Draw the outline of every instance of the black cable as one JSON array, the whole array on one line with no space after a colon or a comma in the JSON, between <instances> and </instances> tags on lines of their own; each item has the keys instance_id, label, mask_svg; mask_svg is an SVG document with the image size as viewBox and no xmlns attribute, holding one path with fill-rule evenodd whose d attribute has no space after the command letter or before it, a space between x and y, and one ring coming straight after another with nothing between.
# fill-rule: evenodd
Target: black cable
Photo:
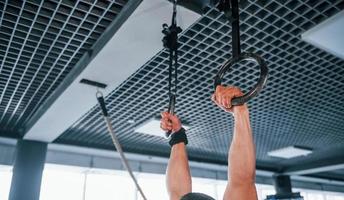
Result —
<instances>
[{"instance_id":1,"label":"black cable","mask_svg":"<svg viewBox=\"0 0 344 200\"><path fill-rule=\"evenodd\" d=\"M174 111L177 93L178 75L178 34L182 32L181 28L177 26L177 22L176 18L177 14L177 0L173 0L173 12L172 17L171 24L169 27L167 24L163 24L163 31L164 35L163 42L165 48L169 49L169 77L168 81L169 103L168 112L174 115ZM167 137L169 137L172 131L168 131L166 134ZM173 70L174 72L174 77L173 74ZM174 81L171 80L174 78Z\"/></svg>"},{"instance_id":2,"label":"black cable","mask_svg":"<svg viewBox=\"0 0 344 200\"><path fill-rule=\"evenodd\" d=\"M171 79L172 75L173 61L173 57L174 53L172 49L170 49L169 60L169 79L168 77L169 85L169 94L168 92L169 98L170 98L172 94L172 77Z\"/></svg>"},{"instance_id":3,"label":"black cable","mask_svg":"<svg viewBox=\"0 0 344 200\"><path fill-rule=\"evenodd\" d=\"M175 60L174 64L175 74L174 73L175 77L174 77L175 79L175 85L174 92L175 98L177 98L177 94L178 82L178 46L177 46L175 51L174 54L175 54L174 56Z\"/></svg>"},{"instance_id":4,"label":"black cable","mask_svg":"<svg viewBox=\"0 0 344 200\"><path fill-rule=\"evenodd\" d=\"M173 12L171 25L174 26L178 25L177 24L176 18L177 12L177 0L173 0Z\"/></svg>"}]
</instances>

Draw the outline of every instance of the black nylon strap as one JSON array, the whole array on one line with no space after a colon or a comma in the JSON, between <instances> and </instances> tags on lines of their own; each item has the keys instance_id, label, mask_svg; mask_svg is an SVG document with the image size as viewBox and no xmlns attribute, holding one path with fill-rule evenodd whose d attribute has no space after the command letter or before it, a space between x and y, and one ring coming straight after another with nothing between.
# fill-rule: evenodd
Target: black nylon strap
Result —
<instances>
[{"instance_id":1,"label":"black nylon strap","mask_svg":"<svg viewBox=\"0 0 344 200\"><path fill-rule=\"evenodd\" d=\"M165 35L163 39L163 44L165 48L169 49L169 74L168 85L169 103L168 112L173 115L175 111L175 106L177 94L178 76L178 69L177 71L178 65L178 34L182 32L181 28L177 26L176 16L177 12L177 0L173 0L173 12L171 26L166 25L168 24L163 24L163 34ZM169 130L166 134L166 137L169 137L171 133Z\"/></svg>"},{"instance_id":2,"label":"black nylon strap","mask_svg":"<svg viewBox=\"0 0 344 200\"><path fill-rule=\"evenodd\" d=\"M189 144L188 143L187 136L185 132L185 129L183 128L182 127L179 131L172 134L169 143L171 147L176 144L183 142L184 142L185 145Z\"/></svg>"},{"instance_id":3,"label":"black nylon strap","mask_svg":"<svg viewBox=\"0 0 344 200\"><path fill-rule=\"evenodd\" d=\"M216 75L214 81L214 90L216 91L217 86L221 85L224 74L234 65L242 61L251 61L255 62L259 65L260 69L260 76L258 81L256 85L247 93L240 97L236 97L232 99L232 105L234 106L243 104L258 95L263 88L266 84L268 76L268 69L265 62L263 58L256 54L252 53L246 53L248 52L241 53L240 41L239 12L239 5L238 0L220 0L218 7L220 11L223 11L228 18L231 23L232 27L232 58L224 63Z\"/></svg>"},{"instance_id":4,"label":"black nylon strap","mask_svg":"<svg viewBox=\"0 0 344 200\"><path fill-rule=\"evenodd\" d=\"M241 53L240 42L240 36L239 17L239 13L238 0L231 0L232 14L231 20L232 28L232 50L233 58L238 58Z\"/></svg>"},{"instance_id":5,"label":"black nylon strap","mask_svg":"<svg viewBox=\"0 0 344 200\"><path fill-rule=\"evenodd\" d=\"M238 0L220 0L219 5L217 6L219 10L224 12L225 16L229 17L228 18L231 23L232 31L231 30L232 36L232 56L233 58L237 58L239 57L241 53L240 40L239 11L239 4Z\"/></svg>"}]
</instances>

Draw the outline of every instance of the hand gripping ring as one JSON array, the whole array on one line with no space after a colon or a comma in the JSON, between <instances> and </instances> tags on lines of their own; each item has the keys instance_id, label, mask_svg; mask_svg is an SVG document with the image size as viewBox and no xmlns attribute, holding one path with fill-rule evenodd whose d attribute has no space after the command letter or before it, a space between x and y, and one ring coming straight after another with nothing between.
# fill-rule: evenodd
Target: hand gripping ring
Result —
<instances>
[{"instance_id":1,"label":"hand gripping ring","mask_svg":"<svg viewBox=\"0 0 344 200\"><path fill-rule=\"evenodd\" d=\"M233 58L229 60L225 63L221 67L216 76L214 82L215 90L218 85L221 85L221 83L225 73L229 70L231 66L244 60L255 61L260 67L260 76L258 81L254 88L253 88L247 93L240 97L237 97L233 98L231 103L233 106L240 105L241 105L247 102L259 94L266 84L268 75L268 69L264 60L259 55L252 53L243 53L238 56L240 57Z\"/></svg>"}]
</instances>

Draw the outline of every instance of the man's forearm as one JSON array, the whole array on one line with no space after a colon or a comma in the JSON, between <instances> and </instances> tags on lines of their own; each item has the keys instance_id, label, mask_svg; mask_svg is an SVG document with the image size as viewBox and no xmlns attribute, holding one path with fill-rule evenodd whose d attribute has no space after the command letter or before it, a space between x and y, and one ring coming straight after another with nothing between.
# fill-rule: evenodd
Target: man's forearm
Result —
<instances>
[{"instance_id":1,"label":"man's forearm","mask_svg":"<svg viewBox=\"0 0 344 200\"><path fill-rule=\"evenodd\" d=\"M179 143L172 146L170 158L167 169L167 181L167 189L170 195L170 200L178 199L178 200L184 195L191 192L191 177L189 169L188 159L186 149L186 147L184 143Z\"/></svg>"},{"instance_id":2,"label":"man's forearm","mask_svg":"<svg viewBox=\"0 0 344 200\"><path fill-rule=\"evenodd\" d=\"M243 106L237 107L234 111L234 133L231 146L229 154L229 171L230 181L234 183L240 183L242 182L246 184L249 182L254 182L255 178L255 148L251 129L250 124L248 106L244 105Z\"/></svg>"}]
</instances>

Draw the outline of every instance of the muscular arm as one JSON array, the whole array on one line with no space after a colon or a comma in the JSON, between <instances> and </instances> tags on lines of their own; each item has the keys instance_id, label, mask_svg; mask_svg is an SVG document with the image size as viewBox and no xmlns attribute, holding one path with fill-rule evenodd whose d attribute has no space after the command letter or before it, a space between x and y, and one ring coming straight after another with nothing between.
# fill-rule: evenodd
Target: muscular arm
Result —
<instances>
[{"instance_id":1,"label":"muscular arm","mask_svg":"<svg viewBox=\"0 0 344 200\"><path fill-rule=\"evenodd\" d=\"M235 200L239 199L252 200L257 200L257 197L255 185L255 148L251 128L250 126L249 113L248 109L246 105L236 106L232 106L231 102L234 97L242 96L243 95L239 88L218 86L213 97L213 101L222 109L233 114L234 118L234 132L228 155L228 179L229 179L224 196L224 200Z\"/></svg>"},{"instance_id":2,"label":"muscular arm","mask_svg":"<svg viewBox=\"0 0 344 200\"><path fill-rule=\"evenodd\" d=\"M184 143L180 143L173 146L171 152L170 158L167 169L166 176L167 188L170 198L170 200L180 200L182 196L186 194L191 192L191 177L189 169L188 159L186 151L186 148Z\"/></svg>"},{"instance_id":3,"label":"muscular arm","mask_svg":"<svg viewBox=\"0 0 344 200\"><path fill-rule=\"evenodd\" d=\"M188 158L186 150L186 147L184 143L179 143L172 146L171 151L170 158L168 164L166 173L166 177L167 189L171 200L180 200L182 196L186 194L191 192L192 188L191 187L191 177L189 167ZM164 112L162 115L161 124L161 128L166 131L170 130L174 132L178 132L181 127L180 121L177 116ZM177 134L179 133L174 133Z\"/></svg>"},{"instance_id":4,"label":"muscular arm","mask_svg":"<svg viewBox=\"0 0 344 200\"><path fill-rule=\"evenodd\" d=\"M246 105L242 105L233 109L234 121L235 121L234 128L234 133L231 146L229 152L228 160L229 164L228 171L229 180L224 197L224 200L242 199L251 200L257 200L257 195L255 185L255 147L253 142L253 138L249 118L249 113Z\"/></svg>"}]
</instances>

